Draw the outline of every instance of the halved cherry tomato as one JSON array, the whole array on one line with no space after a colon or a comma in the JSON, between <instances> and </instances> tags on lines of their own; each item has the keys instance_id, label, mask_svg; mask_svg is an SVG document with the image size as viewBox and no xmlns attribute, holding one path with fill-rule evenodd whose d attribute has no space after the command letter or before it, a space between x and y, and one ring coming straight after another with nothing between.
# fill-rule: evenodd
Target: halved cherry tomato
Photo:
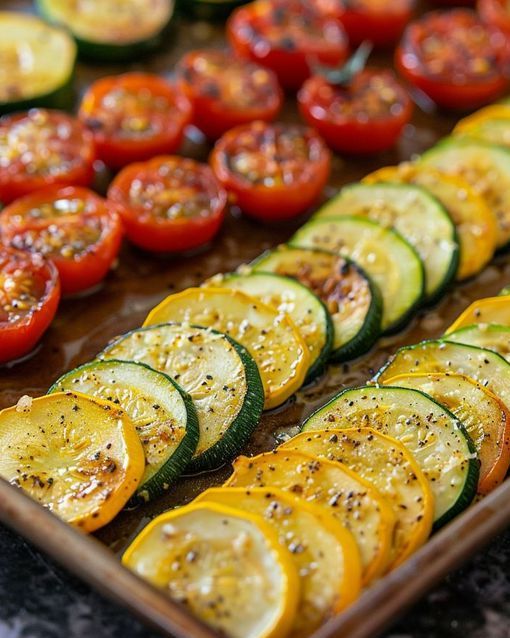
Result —
<instances>
[{"instance_id":1,"label":"halved cherry tomato","mask_svg":"<svg viewBox=\"0 0 510 638\"><path fill-rule=\"evenodd\" d=\"M500 95L509 86L510 62L510 41L500 33L481 22L474 12L464 9L456 9L448 11L438 11L427 14L407 27L396 54L396 65L404 78L419 89L440 106L453 109L470 109L481 106Z\"/></svg>"},{"instance_id":2,"label":"halved cherry tomato","mask_svg":"<svg viewBox=\"0 0 510 638\"><path fill-rule=\"evenodd\" d=\"M288 90L297 90L310 75L309 60L315 60L324 64L336 66L346 59L348 54L347 38L340 24L333 18L326 15L307 0L258 0L235 10L227 22L227 35L233 49L240 57L258 62L274 71L283 87Z\"/></svg>"},{"instance_id":3,"label":"halved cherry tomato","mask_svg":"<svg viewBox=\"0 0 510 638\"><path fill-rule=\"evenodd\" d=\"M185 128L191 121L192 107L188 99L165 80L157 75L141 73L128 73L102 78L92 84L84 95L79 112L80 119L93 133L98 155L109 167L117 169L135 161L142 161L159 154L176 152L181 145Z\"/></svg>"},{"instance_id":4,"label":"halved cherry tomato","mask_svg":"<svg viewBox=\"0 0 510 638\"><path fill-rule=\"evenodd\" d=\"M48 327L55 316L60 298L60 284L58 272L54 265L38 254L33 254L0 246L0 363L5 363L19 358L29 353L34 347Z\"/></svg>"},{"instance_id":5,"label":"halved cherry tomato","mask_svg":"<svg viewBox=\"0 0 510 638\"><path fill-rule=\"evenodd\" d=\"M506 0L478 0L478 12L484 22L489 25L501 31L507 35L510 35L510 6Z\"/></svg>"},{"instance_id":6,"label":"halved cherry tomato","mask_svg":"<svg viewBox=\"0 0 510 638\"><path fill-rule=\"evenodd\" d=\"M318 200L329 177L331 166L331 156L322 139L313 130L294 125L254 122L228 131L216 144L211 157L211 166L218 179L235 198L236 202L243 212L259 220L268 222L285 220L303 213Z\"/></svg>"},{"instance_id":7,"label":"halved cherry tomato","mask_svg":"<svg viewBox=\"0 0 510 638\"><path fill-rule=\"evenodd\" d=\"M117 206L85 188L52 186L25 196L15 201L0 213L0 236L4 245L41 254L53 262L58 269L64 294L73 294L97 285L106 275L118 255L122 237L122 226Z\"/></svg>"},{"instance_id":8,"label":"halved cherry tomato","mask_svg":"<svg viewBox=\"0 0 510 638\"><path fill-rule=\"evenodd\" d=\"M6 116L0 118L0 201L6 204L17 198L49 185L90 185L94 175L93 164L95 157L93 137L78 120L72 116L62 112L40 109L33 109L29 111Z\"/></svg>"},{"instance_id":9,"label":"halved cherry tomato","mask_svg":"<svg viewBox=\"0 0 510 638\"><path fill-rule=\"evenodd\" d=\"M347 87L333 86L322 76L315 76L306 81L298 95L298 99L301 112L306 121L317 130L331 148L339 152L362 154L384 151L394 145L403 128L410 120L413 108L407 92L390 70L365 70L357 75Z\"/></svg>"},{"instance_id":10,"label":"halved cherry tomato","mask_svg":"<svg viewBox=\"0 0 510 638\"><path fill-rule=\"evenodd\" d=\"M193 104L193 123L211 140L216 140L230 128L256 120L272 121L281 109L283 97L276 77L271 71L251 62L234 58L231 53L215 50L197 50L190 52L183 57L177 67L178 84Z\"/></svg>"},{"instance_id":11,"label":"halved cherry tomato","mask_svg":"<svg viewBox=\"0 0 510 638\"><path fill-rule=\"evenodd\" d=\"M223 221L227 199L227 195L208 166L189 159L175 156L160 156L143 163L135 163L125 168L115 177L108 191L108 199L119 204L126 234L132 243L144 249L159 252L180 252L190 250L208 243L218 231Z\"/></svg>"},{"instance_id":12,"label":"halved cherry tomato","mask_svg":"<svg viewBox=\"0 0 510 638\"><path fill-rule=\"evenodd\" d=\"M340 22L344 28L352 45L357 45L368 39L374 46L385 47L395 44L400 37L406 25L411 19L416 0L357 0L315 0L318 5L329 15L335 16Z\"/></svg>"}]
</instances>

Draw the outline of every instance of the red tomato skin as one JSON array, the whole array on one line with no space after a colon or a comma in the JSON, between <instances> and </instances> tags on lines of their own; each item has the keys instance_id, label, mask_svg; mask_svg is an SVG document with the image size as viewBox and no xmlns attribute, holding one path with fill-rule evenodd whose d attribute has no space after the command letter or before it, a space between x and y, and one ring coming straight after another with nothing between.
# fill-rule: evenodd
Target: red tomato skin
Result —
<instances>
[{"instance_id":1,"label":"red tomato skin","mask_svg":"<svg viewBox=\"0 0 510 638\"><path fill-rule=\"evenodd\" d=\"M420 90L439 106L445 109L456 111L466 111L478 108L500 97L508 87L508 79L501 76L476 84L456 85L426 77L405 64L405 55L401 47L397 47L395 58L395 66L400 75L410 84Z\"/></svg>"},{"instance_id":2,"label":"red tomato skin","mask_svg":"<svg viewBox=\"0 0 510 638\"><path fill-rule=\"evenodd\" d=\"M412 17L412 7L410 3L408 10L399 12L373 12L358 10L354 8L347 8L341 12L339 19L347 34L351 45L357 46L367 39L377 47L384 48L393 46L399 39L405 27Z\"/></svg>"},{"instance_id":3,"label":"red tomato skin","mask_svg":"<svg viewBox=\"0 0 510 638\"><path fill-rule=\"evenodd\" d=\"M115 87L123 87L133 90L148 88L154 95L164 97L174 103L180 115L175 114L170 125L166 127L165 131L148 139L139 140L127 139L116 136L112 136L99 130L93 131L93 135L98 157L109 167L116 170L136 161L145 161L156 155L176 152L181 146L186 126L192 121L192 105L184 94L162 78L157 75L133 72L114 76L110 76L99 79L90 86L82 100L79 111L79 117L86 126L87 118L93 116L93 110L101 101L104 96Z\"/></svg>"},{"instance_id":4,"label":"red tomato skin","mask_svg":"<svg viewBox=\"0 0 510 638\"><path fill-rule=\"evenodd\" d=\"M506 2L503 0L478 0L478 12L483 21L487 24L503 32L508 35L510 35L510 12L507 11L505 7Z\"/></svg>"},{"instance_id":5,"label":"red tomato skin","mask_svg":"<svg viewBox=\"0 0 510 638\"><path fill-rule=\"evenodd\" d=\"M455 111L466 111L478 108L494 100L502 95L509 86L508 68L510 67L510 39L506 39L498 32L492 29L492 35L498 35L498 48L494 50L494 55L500 66L499 72L492 77L484 78L477 81L467 81L463 83L450 81L449 78L435 78L421 71L419 56L416 64L414 60L414 54L408 55L406 41L414 42L417 28L424 27L418 22L428 20L430 29L434 28L433 20L442 20L444 26L447 20L467 20L483 28L483 23L479 20L474 12L467 9L453 9L449 11L438 11L427 14L415 23L411 23L407 28L395 53L395 67L403 78L409 83L421 91L440 107ZM447 34L443 34L443 38L447 39Z\"/></svg>"},{"instance_id":6,"label":"red tomato skin","mask_svg":"<svg viewBox=\"0 0 510 638\"><path fill-rule=\"evenodd\" d=\"M77 127L82 137L82 149L86 157L82 165L69 170L66 174L50 176L29 175L16 169L3 168L0 172L0 203L8 204L17 199L37 190L53 185L66 186L70 185L83 186L89 186L93 181L95 174L93 165L96 158L96 152L93 138L89 131L75 118L63 112L49 110L48 112L53 117L67 120L73 123L73 126ZM27 112L22 112L0 117L0 128L10 125L27 116Z\"/></svg>"},{"instance_id":7,"label":"red tomato skin","mask_svg":"<svg viewBox=\"0 0 510 638\"><path fill-rule=\"evenodd\" d=\"M383 117L367 121L363 121L352 118L344 118L339 121L328 120L317 116L314 110L314 99L321 87L328 83L322 78L315 76L306 81L298 95L300 112L309 125L315 129L326 142L330 148L339 153L344 153L356 155L365 155L384 151L393 147L406 124L410 121L413 111L413 104L408 97L400 115Z\"/></svg>"},{"instance_id":8,"label":"red tomato skin","mask_svg":"<svg viewBox=\"0 0 510 638\"><path fill-rule=\"evenodd\" d=\"M69 197L78 197L95 202L98 210L95 215L88 213L87 217L100 217L102 224L102 233L99 242L91 246L82 254L72 258L66 258L62 256L56 256L49 258L57 269L60 276L62 294L66 296L80 293L96 286L105 278L116 259L120 250L123 236L123 226L117 207L90 190L80 187L61 187L57 185L30 194L17 200L3 210L0 214L0 231L2 242L8 247L22 228L33 229L42 228L41 223L29 223L19 226L10 222L10 218L18 212L36 206L42 202Z\"/></svg>"},{"instance_id":9,"label":"red tomato skin","mask_svg":"<svg viewBox=\"0 0 510 638\"><path fill-rule=\"evenodd\" d=\"M269 223L285 221L303 214L320 199L323 190L328 181L331 171L331 156L325 145L320 159L316 164L314 174L310 179L304 180L292 186L287 185L283 187L267 187L252 184L239 177L229 170L226 161L228 145L245 127L238 127L228 132L216 143L210 158L210 163L214 173L222 185L234 198L235 202L246 215L264 223ZM323 141L316 136L317 140Z\"/></svg>"},{"instance_id":10,"label":"red tomato skin","mask_svg":"<svg viewBox=\"0 0 510 638\"><path fill-rule=\"evenodd\" d=\"M227 23L227 40L234 51L239 57L257 62L273 71L277 77L281 86L288 92L294 92L298 90L306 79L311 75L308 59L312 57L322 64L333 66L337 66L346 61L349 53L347 39L340 36L344 33L339 31L340 42L335 46L325 46L320 49L312 50L297 47L291 50L267 47L262 51L258 51L256 47L252 47L249 39L242 37L242 25L247 19L247 13L250 9L250 3L245 7L241 7L233 12ZM336 21L329 18L333 26ZM338 22L336 26L340 29Z\"/></svg>"},{"instance_id":11,"label":"red tomato skin","mask_svg":"<svg viewBox=\"0 0 510 638\"><path fill-rule=\"evenodd\" d=\"M58 271L52 263L45 260L39 255L33 255L9 248L0 248L0 263L3 255L18 255L20 259L31 260L35 270L43 276L46 281L45 294L35 310L20 322L0 324L0 364L11 362L21 358L30 353L39 341L53 320L58 308L61 294L61 289Z\"/></svg>"},{"instance_id":12,"label":"red tomato skin","mask_svg":"<svg viewBox=\"0 0 510 638\"><path fill-rule=\"evenodd\" d=\"M196 249L210 242L218 232L224 220L227 203L227 194L217 181L208 167L192 160L167 156L161 156L144 163L134 163L121 170L112 182L108 191L108 199L118 205L125 233L130 242L141 249L152 252L167 253L181 253ZM218 203L210 215L204 218L198 218L167 220L142 220L136 209L130 207L126 195L130 183L142 172L148 171L166 159L177 159L196 164L204 173L210 192L215 191L215 195L218 199Z\"/></svg>"},{"instance_id":13,"label":"red tomato skin","mask_svg":"<svg viewBox=\"0 0 510 638\"><path fill-rule=\"evenodd\" d=\"M271 122L276 118L283 105L283 94L275 74L269 69L264 69L271 74L274 90L274 95L270 105L241 109L230 108L219 100L203 95L181 77L178 81L179 88L188 98L192 104L193 110L193 124L206 136L209 141L213 142L220 138L225 132L237 126L257 120Z\"/></svg>"}]
</instances>

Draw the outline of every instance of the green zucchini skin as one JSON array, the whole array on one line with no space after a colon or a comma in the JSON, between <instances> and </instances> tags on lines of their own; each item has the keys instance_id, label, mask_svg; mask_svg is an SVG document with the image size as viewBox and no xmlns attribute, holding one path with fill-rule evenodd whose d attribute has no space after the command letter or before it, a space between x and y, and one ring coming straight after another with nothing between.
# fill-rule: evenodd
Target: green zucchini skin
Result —
<instances>
[{"instance_id":1,"label":"green zucchini skin","mask_svg":"<svg viewBox=\"0 0 510 638\"><path fill-rule=\"evenodd\" d=\"M221 0L217 1L205 0L178 0L177 7L182 13L203 20L218 20L226 18L234 9L248 2L250 0Z\"/></svg>"},{"instance_id":2,"label":"green zucchini skin","mask_svg":"<svg viewBox=\"0 0 510 638\"><path fill-rule=\"evenodd\" d=\"M397 201L394 228L420 255L420 237L429 233L432 218L436 227L448 232L449 236L441 236L441 244L447 241L450 251L447 266L442 272L442 278L433 286L429 286L429 274L434 272L434 268L429 266L429 259L419 255L423 262L426 275L425 282L425 294L423 302L425 306L431 306L438 302L452 284L458 271L460 256L459 242L456 228L444 206L424 188L418 185L389 182L380 182L376 184L355 183L344 187L339 194L328 202L315 214L314 218L325 218L337 215L355 215L356 208L367 201L382 199L395 210L395 201ZM411 211L404 206L399 209L399 200L406 202L405 196L412 196L412 205L421 207L421 215L408 215ZM410 216L417 231L408 233ZM367 218L379 222L378 217L368 213ZM407 220L402 224L398 222L404 216ZM350 208L354 204L354 212Z\"/></svg>"},{"instance_id":3,"label":"green zucchini skin","mask_svg":"<svg viewBox=\"0 0 510 638\"><path fill-rule=\"evenodd\" d=\"M303 247L331 251L331 246L315 245L313 233L323 225L357 225L361 229L365 228L382 229L386 238L400 246L400 250L404 249L412 263L417 275L416 288L413 292L412 299L408 299L405 308L390 322L384 325L384 291L378 286L383 302L382 334L389 335L397 333L407 325L418 309L422 306L425 292L425 273L423 263L414 247L409 244L399 232L391 228L385 228L375 221L358 216L343 215L336 217L317 217L313 218L297 231L288 243L292 247ZM346 258L348 250L341 250L336 253ZM356 262L358 268L364 267ZM369 271L367 275L370 279L371 275ZM328 240L332 238L330 234Z\"/></svg>"},{"instance_id":4,"label":"green zucchini skin","mask_svg":"<svg viewBox=\"0 0 510 638\"><path fill-rule=\"evenodd\" d=\"M351 361L369 352L375 344L381 334L381 327L383 312L383 305L382 296L379 288L361 267L352 262L357 271L367 279L371 295L371 303L364 323L358 334L347 343L332 353L331 358L331 362L336 363L343 363Z\"/></svg>"},{"instance_id":5,"label":"green zucchini skin","mask_svg":"<svg viewBox=\"0 0 510 638\"><path fill-rule=\"evenodd\" d=\"M288 280L292 286L306 291L306 295L310 296L313 300L314 304L321 307L323 314L325 333L326 340L319 355L310 367L305 378L304 385L309 384L326 371L325 370L332 354L334 328L331 316L326 306L320 298L304 285L295 279L270 272L257 271L248 273L246 275L239 273L231 273L224 275L223 281L228 285L228 281L234 281L239 278L244 279L248 279L252 276L263 275L266 277L274 278L275 282ZM252 294L251 290L240 287L242 291ZM219 283L220 287L225 284ZM253 296L258 296L254 292Z\"/></svg>"},{"instance_id":6,"label":"green zucchini skin","mask_svg":"<svg viewBox=\"0 0 510 638\"><path fill-rule=\"evenodd\" d=\"M510 181L510 151L507 147L498 145L467 137L446 137L433 147L427 150L421 157L420 162L440 169L441 167L437 162L443 153L447 153L451 151L462 152L463 149L467 149L464 154L468 153L470 148L493 156L494 165L500 170L501 174L505 173L505 178ZM496 255L501 254L507 254L510 250L510 239L506 239L504 243L496 248ZM505 220L507 224L510 217L510 213L508 210L510 204L508 200L502 204L502 210L505 210ZM498 227L500 227L500 222L498 219Z\"/></svg>"},{"instance_id":7,"label":"green zucchini skin","mask_svg":"<svg viewBox=\"0 0 510 638\"><path fill-rule=\"evenodd\" d=\"M370 305L363 324L357 334L346 343L335 349L334 345L329 357L330 363L342 363L350 361L368 352L374 345L381 333L381 326L383 307L382 297L378 287L359 265L343 255L341 258L361 277L368 283L371 299ZM255 273L259 272L270 273L273 266L269 266L270 262L277 262L280 251L276 250L268 251L259 256L251 265ZM313 259L313 253L339 256L329 251L316 249L303 249L297 244L289 243L281 252L282 264L288 249L289 253L293 251L305 250L310 253L310 259ZM302 285L307 285L302 281Z\"/></svg>"},{"instance_id":8,"label":"green zucchini skin","mask_svg":"<svg viewBox=\"0 0 510 638\"><path fill-rule=\"evenodd\" d=\"M100 367L106 367L117 364L131 367L149 372L151 376L162 378L176 389L183 401L186 412L186 433L173 453L153 476L140 485L136 493L129 501L129 506L135 506L154 499L168 490L183 473L190 462L196 449L199 438L199 427L197 414L191 397L170 377L164 373L157 371L143 363L121 361L113 359L105 361L96 360L78 367L61 376L48 390L48 394L65 390L73 390L81 391L79 387L72 381L83 372L92 371Z\"/></svg>"},{"instance_id":9,"label":"green zucchini skin","mask_svg":"<svg viewBox=\"0 0 510 638\"><path fill-rule=\"evenodd\" d=\"M245 348L229 336L214 330L191 324L189 328L198 330L224 337L235 350L244 366L247 386L245 399L242 407L220 440L199 455L191 459L186 468L186 474L190 475L217 469L233 459L242 450L257 427L264 408L264 391L259 371L256 363ZM172 323L149 326L133 330L127 333L108 345L97 357L104 359L109 359L109 352L125 340L136 334L150 331L154 332L169 326L179 326L183 324Z\"/></svg>"},{"instance_id":10,"label":"green zucchini skin","mask_svg":"<svg viewBox=\"0 0 510 638\"><path fill-rule=\"evenodd\" d=\"M323 425L327 413L337 411L341 416L342 412L336 405L350 405L367 403L366 395L376 395L381 396L402 393L403 402L408 404L413 396L424 398L442 412L452 422L452 428L459 432L466 445L468 453L463 486L454 503L445 511L435 519L433 528L435 531L450 521L458 514L471 504L476 494L478 484L480 467L475 446L464 426L448 409L423 392L419 390L389 386L365 386L358 388L347 388L331 399L328 403L317 410L302 424L301 431L321 430L326 429ZM330 427L353 427L346 419L346 425L342 426L333 421ZM423 415L423 420L427 421L427 415ZM385 432L390 436L395 436L390 432ZM370 427L369 422L363 424Z\"/></svg>"},{"instance_id":11,"label":"green zucchini skin","mask_svg":"<svg viewBox=\"0 0 510 638\"><path fill-rule=\"evenodd\" d=\"M0 102L0 116L15 112L26 111L35 108L44 108L68 111L72 109L74 102L75 95L74 82L74 71L65 84L48 93L30 98L21 100L5 102Z\"/></svg>"},{"instance_id":12,"label":"green zucchini skin","mask_svg":"<svg viewBox=\"0 0 510 638\"><path fill-rule=\"evenodd\" d=\"M159 31L149 38L120 45L113 42L97 42L77 37L70 28L69 31L75 40L78 50L78 56L82 59L97 63L114 63L135 61L155 51L161 47L167 39L170 34L175 14L175 6L166 24L163 25ZM35 0L36 7L39 15L50 23L54 22L50 9L47 5L46 0Z\"/></svg>"}]
</instances>

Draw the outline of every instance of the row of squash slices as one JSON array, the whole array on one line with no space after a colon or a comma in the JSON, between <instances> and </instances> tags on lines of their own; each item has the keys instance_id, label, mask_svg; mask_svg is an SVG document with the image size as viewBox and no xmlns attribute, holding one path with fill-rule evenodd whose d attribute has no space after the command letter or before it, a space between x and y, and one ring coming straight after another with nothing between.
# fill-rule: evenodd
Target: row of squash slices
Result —
<instances>
[{"instance_id":1,"label":"row of squash slices","mask_svg":"<svg viewBox=\"0 0 510 638\"><path fill-rule=\"evenodd\" d=\"M439 144L414 163L381 170L348 187L316 213L288 242L235 273L216 276L201 287L170 295L147 316L144 326L116 339L94 360L61 376L43 398L23 397L15 407L0 412L0 474L26 491L66 521L89 533L108 523L125 504L150 500L166 491L178 476L215 469L234 458L248 441L264 410L279 407L301 386L317 377L329 362L347 362L370 350L379 336L400 330L419 307L436 302L452 282L475 276L510 239L510 153L480 138L493 136L499 107L490 107L457 126L459 134ZM232 636L247 638L304 637L355 600L361 589L403 562L436 529L503 480L510 463L510 347L510 298L504 295L475 302L440 340L402 348L366 387L344 390L305 422L301 433L271 452L252 458L238 457L226 486L207 490L190 505L159 516L135 540L123 557L124 564L189 606L202 620Z\"/></svg>"}]
</instances>

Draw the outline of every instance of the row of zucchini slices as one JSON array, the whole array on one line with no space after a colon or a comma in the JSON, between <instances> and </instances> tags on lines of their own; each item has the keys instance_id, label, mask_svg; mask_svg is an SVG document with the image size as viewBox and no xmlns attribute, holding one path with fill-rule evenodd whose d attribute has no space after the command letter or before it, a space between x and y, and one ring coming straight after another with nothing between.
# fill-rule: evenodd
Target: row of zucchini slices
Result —
<instances>
[{"instance_id":1,"label":"row of zucchini slices","mask_svg":"<svg viewBox=\"0 0 510 638\"><path fill-rule=\"evenodd\" d=\"M510 292L507 288L499 296L474 302L440 338L401 348L376 374L367 386L345 389L305 420L300 433L269 452L253 457L237 457L225 486L206 490L190 504L158 516L139 534L122 557L125 565L154 584L163 588L209 625L237 638L305 637L354 602L364 588L405 561L431 534L467 507L477 497L482 497L503 481L510 465Z\"/></svg>"},{"instance_id":2,"label":"row of zucchini slices","mask_svg":"<svg viewBox=\"0 0 510 638\"><path fill-rule=\"evenodd\" d=\"M346 362L370 350L379 336L401 329L419 307L437 300L453 281L475 276L510 239L510 156L505 149L477 138L492 132L486 122L468 135L459 128L461 135L438 145L413 164L384 169L343 190L294 235L288 244L267 253L235 273L217 276L200 286L169 296L147 316L144 326L116 339L93 361L64 374L41 398L23 397L17 405L0 413L1 475L22 488L68 522L89 533L108 523L127 502L147 501L166 491L178 476L219 468L243 449L265 410L280 406L304 384L319 376L328 362ZM405 349L376 377L379 386L347 390L309 419L303 430L335 429L323 434L302 434L266 456L237 460L228 490L202 496L199 504L163 516L146 529L124 556L126 564L153 582L167 586L198 615L233 636L303 636L357 597L359 589L401 562L427 538L433 523L438 528L473 500L480 474L479 493L485 493L503 479L509 463L507 363L498 353L507 348L510 317L483 317L479 309L445 339ZM246 591L259 596L261 605L232 605L229 587L238 595L240 579L248 579ZM256 517L273 509L277 536ZM504 297L483 302L509 315L510 302ZM290 537L304 539L288 549L278 543L286 526ZM254 520L237 511L243 502L253 503ZM208 590L203 581L214 575L215 585ZM397 375L399 388L385 386ZM302 497L324 507L303 505ZM182 542L192 549L182 554Z\"/></svg>"}]
</instances>

